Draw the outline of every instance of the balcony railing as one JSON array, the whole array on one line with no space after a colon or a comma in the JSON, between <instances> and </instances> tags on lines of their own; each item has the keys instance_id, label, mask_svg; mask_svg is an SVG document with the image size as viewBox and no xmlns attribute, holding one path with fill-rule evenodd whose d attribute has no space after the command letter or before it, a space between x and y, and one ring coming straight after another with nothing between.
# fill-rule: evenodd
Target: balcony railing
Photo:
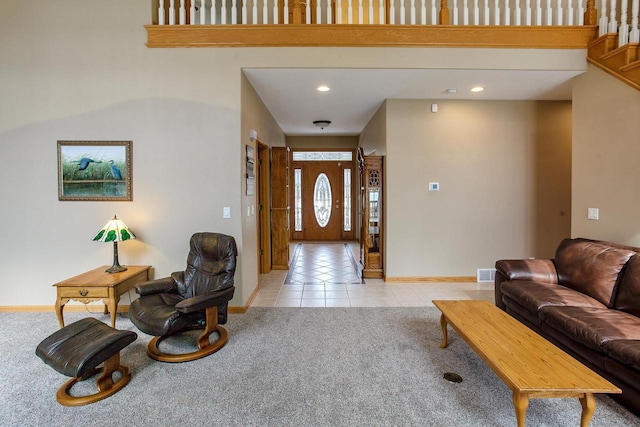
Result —
<instances>
[{"instance_id":1,"label":"balcony railing","mask_svg":"<svg viewBox=\"0 0 640 427\"><path fill-rule=\"evenodd\" d=\"M596 9L595 0L305 0L159 0L152 0L153 25L147 25L149 47L302 46L406 46L532 48L583 48L600 36L615 34L617 46L639 43L639 0L599 0L600 9Z\"/></svg>"},{"instance_id":2,"label":"balcony railing","mask_svg":"<svg viewBox=\"0 0 640 427\"><path fill-rule=\"evenodd\" d=\"M290 0L155 0L156 8L153 24L164 25L230 25L309 24L339 24L436 25L552 26L597 25L597 13L594 0L310 0L304 1ZM616 10L616 0L604 0L602 11ZM621 7L625 9L627 0L621 0ZM607 2L611 2L611 7L607 8ZM638 0L632 0L637 6Z\"/></svg>"}]
</instances>

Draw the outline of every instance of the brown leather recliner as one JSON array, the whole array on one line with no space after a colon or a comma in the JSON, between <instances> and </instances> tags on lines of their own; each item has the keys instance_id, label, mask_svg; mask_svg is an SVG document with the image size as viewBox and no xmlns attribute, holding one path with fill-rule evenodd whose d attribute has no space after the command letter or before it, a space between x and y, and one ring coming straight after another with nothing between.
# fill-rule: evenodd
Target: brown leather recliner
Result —
<instances>
[{"instance_id":1,"label":"brown leather recliner","mask_svg":"<svg viewBox=\"0 0 640 427\"><path fill-rule=\"evenodd\" d=\"M129 309L130 318L133 324L144 333L156 336L148 343L147 352L151 358L165 362L181 362L194 360L212 354L227 343L227 331L220 325L226 323L228 303L234 295L234 276L236 267L237 247L233 237L217 233L196 233L191 238L186 270L172 273L170 277L150 281L139 284L135 288L140 297L133 301ZM199 350L189 353L171 354L162 352L158 347L161 341L170 336L186 330L199 329L205 328L197 340ZM218 334L218 339L211 344L209 336L214 332Z\"/></svg>"}]
</instances>

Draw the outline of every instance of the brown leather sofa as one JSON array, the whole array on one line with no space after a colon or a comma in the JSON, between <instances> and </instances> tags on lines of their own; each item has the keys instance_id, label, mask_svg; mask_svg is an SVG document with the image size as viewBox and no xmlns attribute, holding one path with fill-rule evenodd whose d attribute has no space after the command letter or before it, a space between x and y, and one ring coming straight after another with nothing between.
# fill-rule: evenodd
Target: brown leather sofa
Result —
<instances>
[{"instance_id":1,"label":"brown leather sofa","mask_svg":"<svg viewBox=\"0 0 640 427\"><path fill-rule=\"evenodd\" d=\"M622 389L622 395L610 395L640 416L640 249L608 242L577 238L563 240L558 247L554 259L500 260L496 262L495 291L495 301L496 305L585 364Z\"/></svg>"}]
</instances>

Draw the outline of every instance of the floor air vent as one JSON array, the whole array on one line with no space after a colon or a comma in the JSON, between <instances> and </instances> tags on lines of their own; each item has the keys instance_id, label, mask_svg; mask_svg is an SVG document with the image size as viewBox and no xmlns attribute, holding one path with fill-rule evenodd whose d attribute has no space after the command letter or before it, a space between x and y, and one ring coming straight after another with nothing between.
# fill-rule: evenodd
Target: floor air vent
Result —
<instances>
[{"instance_id":1,"label":"floor air vent","mask_svg":"<svg viewBox=\"0 0 640 427\"><path fill-rule=\"evenodd\" d=\"M496 269L486 268L484 269L477 269L477 282L493 282L495 278L495 275Z\"/></svg>"}]
</instances>

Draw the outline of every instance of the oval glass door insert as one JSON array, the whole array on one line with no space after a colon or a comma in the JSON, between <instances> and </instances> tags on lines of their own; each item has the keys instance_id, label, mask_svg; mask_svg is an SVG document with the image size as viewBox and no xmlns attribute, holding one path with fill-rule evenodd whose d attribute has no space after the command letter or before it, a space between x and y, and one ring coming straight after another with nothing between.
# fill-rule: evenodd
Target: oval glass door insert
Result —
<instances>
[{"instance_id":1,"label":"oval glass door insert","mask_svg":"<svg viewBox=\"0 0 640 427\"><path fill-rule=\"evenodd\" d=\"M326 227L329 222L331 211L331 204L332 198L330 182L326 174L320 173L316 180L314 188L314 210L317 223L321 227Z\"/></svg>"}]
</instances>

